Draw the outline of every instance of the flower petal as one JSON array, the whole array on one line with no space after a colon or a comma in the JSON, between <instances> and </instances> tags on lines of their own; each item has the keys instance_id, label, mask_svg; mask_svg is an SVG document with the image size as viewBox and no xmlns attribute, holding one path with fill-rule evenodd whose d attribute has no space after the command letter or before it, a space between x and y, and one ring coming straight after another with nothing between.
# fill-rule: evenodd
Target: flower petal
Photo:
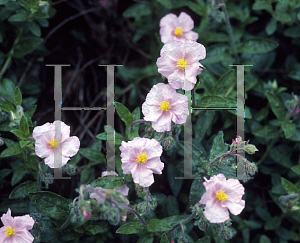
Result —
<instances>
[{"instance_id":1,"label":"flower petal","mask_svg":"<svg viewBox=\"0 0 300 243\"><path fill-rule=\"evenodd\" d=\"M184 12L181 12L179 16L178 17L178 25L183 28L184 31L188 31L194 28L194 22L190 16Z\"/></svg>"},{"instance_id":2,"label":"flower petal","mask_svg":"<svg viewBox=\"0 0 300 243\"><path fill-rule=\"evenodd\" d=\"M220 201L219 203L216 199L215 201L208 201L204 209L204 214L207 219L212 223L221 223L229 219L229 214L228 209L220 206Z\"/></svg>"}]
</instances>

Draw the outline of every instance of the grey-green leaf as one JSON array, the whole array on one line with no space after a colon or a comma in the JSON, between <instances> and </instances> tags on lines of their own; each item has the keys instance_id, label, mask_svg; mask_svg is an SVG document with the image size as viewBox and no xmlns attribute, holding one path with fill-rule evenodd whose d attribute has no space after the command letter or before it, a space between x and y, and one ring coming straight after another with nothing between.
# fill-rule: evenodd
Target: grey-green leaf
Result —
<instances>
[{"instance_id":1,"label":"grey-green leaf","mask_svg":"<svg viewBox=\"0 0 300 243\"><path fill-rule=\"evenodd\" d=\"M28 193L36 192L38 189L37 185L31 181L27 181L19 185L15 188L13 190L10 194L9 197L9 199L13 199L20 198L24 197L28 195Z\"/></svg>"},{"instance_id":2,"label":"grey-green leaf","mask_svg":"<svg viewBox=\"0 0 300 243\"><path fill-rule=\"evenodd\" d=\"M119 228L117 229L116 233L123 234L135 234L140 232L142 228L142 226L137 222L130 222L128 223L123 225Z\"/></svg>"},{"instance_id":3,"label":"grey-green leaf","mask_svg":"<svg viewBox=\"0 0 300 243\"><path fill-rule=\"evenodd\" d=\"M243 53L255 54L260 53L266 53L271 51L277 48L279 45L277 42L269 39L263 38L250 38L248 39L243 41L240 47L240 49L239 51Z\"/></svg>"},{"instance_id":4,"label":"grey-green leaf","mask_svg":"<svg viewBox=\"0 0 300 243\"><path fill-rule=\"evenodd\" d=\"M115 102L115 104L116 110L121 119L125 124L125 125L129 127L131 126L133 121L133 117L129 110L122 104L118 102Z\"/></svg>"},{"instance_id":5,"label":"grey-green leaf","mask_svg":"<svg viewBox=\"0 0 300 243\"><path fill-rule=\"evenodd\" d=\"M67 217L69 213L69 204L68 200L61 196L52 192L46 191L38 191L40 192L30 193L29 192L29 196L32 202L44 213L53 218L58 219L63 219Z\"/></svg>"},{"instance_id":6,"label":"grey-green leaf","mask_svg":"<svg viewBox=\"0 0 300 243\"><path fill-rule=\"evenodd\" d=\"M157 219L152 219L147 225L147 229L152 232L158 232L170 230L173 228L168 224L166 223L161 220Z\"/></svg>"}]
</instances>

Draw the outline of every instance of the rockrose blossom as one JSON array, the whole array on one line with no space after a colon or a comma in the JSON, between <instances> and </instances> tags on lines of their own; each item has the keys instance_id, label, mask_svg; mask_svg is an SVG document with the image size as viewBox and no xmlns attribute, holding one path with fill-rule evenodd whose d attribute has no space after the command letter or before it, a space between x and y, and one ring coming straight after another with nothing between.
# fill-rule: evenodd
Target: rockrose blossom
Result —
<instances>
[{"instance_id":1,"label":"rockrose blossom","mask_svg":"<svg viewBox=\"0 0 300 243\"><path fill-rule=\"evenodd\" d=\"M205 47L201 44L190 40L185 40L184 42L178 41L173 41L164 45L160 53L161 57L158 58L156 63L158 67L158 72L167 78L171 86L175 89L192 90L197 81L196 76L200 74L204 67L198 61L206 57L206 51Z\"/></svg>"},{"instance_id":2,"label":"rockrose blossom","mask_svg":"<svg viewBox=\"0 0 300 243\"><path fill-rule=\"evenodd\" d=\"M34 219L27 214L28 215L13 217L11 215L11 211L9 207L7 213L2 215L1 220L4 226L0 228L0 243L32 243L34 239L34 238L29 231L33 228L34 223Z\"/></svg>"},{"instance_id":3,"label":"rockrose blossom","mask_svg":"<svg viewBox=\"0 0 300 243\"><path fill-rule=\"evenodd\" d=\"M52 168L59 168L67 163L70 158L75 155L78 151L80 146L80 142L78 137L74 136L70 137L70 126L67 126L64 122L58 121L53 122L55 123L47 123L41 126L35 127L33 131L33 137L35 140L35 151L36 155L42 158L45 158L45 164ZM59 139L55 139L55 125L57 124L61 125L61 137L62 135L61 142ZM54 162L54 154L57 154L57 156L61 156L62 160L62 165L57 167Z\"/></svg>"},{"instance_id":4,"label":"rockrose blossom","mask_svg":"<svg viewBox=\"0 0 300 243\"><path fill-rule=\"evenodd\" d=\"M149 93L147 94L146 99L142 106L142 113L145 115L144 120L152 122L152 128L158 132L171 131L171 121L177 124L181 124L185 123L188 115L188 100L186 96L178 93L170 85L166 84L159 83L153 86Z\"/></svg>"},{"instance_id":5,"label":"rockrose blossom","mask_svg":"<svg viewBox=\"0 0 300 243\"><path fill-rule=\"evenodd\" d=\"M135 137L132 141L126 142L122 141L122 145L120 146L121 156L122 165L121 166L124 174L132 174L133 179L134 183L138 183L141 187L148 187L154 183L153 173L161 174L164 167L164 164L161 162L160 157L163 151L162 147L158 141L154 139Z\"/></svg>"},{"instance_id":6,"label":"rockrose blossom","mask_svg":"<svg viewBox=\"0 0 300 243\"><path fill-rule=\"evenodd\" d=\"M208 180L204 177L205 181L203 184L206 190L202 197L200 201L201 204L205 204L204 213L205 217L212 223L221 223L229 219L229 214L228 209L232 214L237 215L241 213L245 206L245 201L241 199L244 194L244 188L240 182L236 179L230 179L226 180L226 178L223 174L215 175Z\"/></svg>"},{"instance_id":7,"label":"rockrose blossom","mask_svg":"<svg viewBox=\"0 0 300 243\"><path fill-rule=\"evenodd\" d=\"M174 14L172 13L168 14L161 19L160 22L160 30L161 40L163 43L167 43L174 40L179 40L179 41L187 39L195 41L198 39L198 34L195 32L191 31L194 27L194 22L190 16L184 12L181 12L179 16L178 17Z\"/></svg>"}]
</instances>

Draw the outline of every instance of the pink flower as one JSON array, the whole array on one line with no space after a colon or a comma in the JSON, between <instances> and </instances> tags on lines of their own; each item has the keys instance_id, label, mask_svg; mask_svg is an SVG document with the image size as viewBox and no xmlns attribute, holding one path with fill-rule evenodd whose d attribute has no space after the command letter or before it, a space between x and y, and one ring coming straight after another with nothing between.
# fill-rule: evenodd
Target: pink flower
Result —
<instances>
[{"instance_id":1,"label":"pink flower","mask_svg":"<svg viewBox=\"0 0 300 243\"><path fill-rule=\"evenodd\" d=\"M34 222L33 218L28 215L13 217L11 215L11 211L9 207L7 213L2 215L1 220L2 221L4 226L0 228L0 243L31 243L33 242L34 238L29 231L33 228Z\"/></svg>"},{"instance_id":2,"label":"pink flower","mask_svg":"<svg viewBox=\"0 0 300 243\"><path fill-rule=\"evenodd\" d=\"M115 175L118 176L118 174L114 171L103 171L101 175L102 177L111 175Z\"/></svg>"},{"instance_id":3,"label":"pink flower","mask_svg":"<svg viewBox=\"0 0 300 243\"><path fill-rule=\"evenodd\" d=\"M158 58L156 63L158 67L158 72L167 78L171 86L175 89L183 89L188 91L193 89L197 81L195 77L203 71L203 66L199 62L199 60L204 59L206 55L206 51L205 47L201 44L190 40L185 40L185 42L175 41L165 44L161 50L160 57Z\"/></svg>"},{"instance_id":4,"label":"pink flower","mask_svg":"<svg viewBox=\"0 0 300 243\"><path fill-rule=\"evenodd\" d=\"M148 93L145 101L142 106L142 111L144 115L144 120L148 121L152 121L152 127L158 132L171 131L171 121L177 124L181 124L185 123L188 115L188 100L186 96L178 93L171 86L166 84L159 83L153 86L149 93Z\"/></svg>"},{"instance_id":5,"label":"pink flower","mask_svg":"<svg viewBox=\"0 0 300 243\"><path fill-rule=\"evenodd\" d=\"M45 158L45 162L49 167L54 168L59 168L65 165L70 158L75 155L78 151L80 146L80 142L78 137L74 136L70 137L70 126L67 126L64 122L58 121L53 122L55 123L47 123L41 126L35 127L33 131L33 137L35 140L35 151L36 155L42 158ZM55 125L61 125L61 143L59 139L55 139ZM54 158L61 158L62 162L61 166L58 166L59 161L54 162Z\"/></svg>"},{"instance_id":6,"label":"pink flower","mask_svg":"<svg viewBox=\"0 0 300 243\"><path fill-rule=\"evenodd\" d=\"M198 39L198 33L191 31L194 27L194 22L190 16L184 12L181 12L178 18L174 13L172 13L168 14L161 19L160 22L160 30L161 40L163 43L167 43L173 41L173 40L177 40L179 41L187 39L195 41Z\"/></svg>"},{"instance_id":7,"label":"pink flower","mask_svg":"<svg viewBox=\"0 0 300 243\"><path fill-rule=\"evenodd\" d=\"M201 204L205 204L204 213L205 217L212 223L221 223L229 219L229 215L228 208L232 214L237 215L241 213L245 206L245 201L241 199L244 194L244 188L240 182L236 179L230 179L226 180L226 178L223 174L219 174L215 175L208 180L204 177L205 181L203 184L206 190L202 197L200 201Z\"/></svg>"},{"instance_id":8,"label":"pink flower","mask_svg":"<svg viewBox=\"0 0 300 243\"><path fill-rule=\"evenodd\" d=\"M154 139L151 139L136 137L131 141L127 142L127 143L123 141L120 147L122 164L121 167L124 174L132 174L133 181L143 187L148 187L154 183L153 173L161 174L164 167L164 164L161 162L160 157L162 153L162 147L159 142Z\"/></svg>"}]
</instances>

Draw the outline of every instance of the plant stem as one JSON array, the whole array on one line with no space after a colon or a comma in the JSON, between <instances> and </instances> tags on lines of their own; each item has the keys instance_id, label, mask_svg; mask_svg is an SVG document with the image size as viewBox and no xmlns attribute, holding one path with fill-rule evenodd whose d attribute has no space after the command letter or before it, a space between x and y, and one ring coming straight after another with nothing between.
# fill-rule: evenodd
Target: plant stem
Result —
<instances>
[{"instance_id":1,"label":"plant stem","mask_svg":"<svg viewBox=\"0 0 300 243\"><path fill-rule=\"evenodd\" d=\"M145 222L139 214L139 213L135 211L135 210L131 208L126 206L123 206L121 207L135 214L139 219L142 223L143 225L147 225L146 224Z\"/></svg>"},{"instance_id":2,"label":"plant stem","mask_svg":"<svg viewBox=\"0 0 300 243\"><path fill-rule=\"evenodd\" d=\"M71 211L68 217L65 222L61 225L59 229L60 231L68 226L70 222L73 215L72 216L72 212Z\"/></svg>"},{"instance_id":3,"label":"plant stem","mask_svg":"<svg viewBox=\"0 0 300 243\"><path fill-rule=\"evenodd\" d=\"M237 53L237 48L235 44L232 28L230 22L227 11L225 3L221 0L221 4L220 4L222 7L223 11L225 15L225 19L228 32L230 38L231 48L236 60L237 64L241 63L240 62L239 57Z\"/></svg>"},{"instance_id":4,"label":"plant stem","mask_svg":"<svg viewBox=\"0 0 300 243\"><path fill-rule=\"evenodd\" d=\"M17 43L18 43L20 38L22 34L22 30L21 30L16 38L12 47L8 54L8 56L0 72L0 79L1 79L11 61L12 57L14 53L14 48Z\"/></svg>"}]
</instances>

